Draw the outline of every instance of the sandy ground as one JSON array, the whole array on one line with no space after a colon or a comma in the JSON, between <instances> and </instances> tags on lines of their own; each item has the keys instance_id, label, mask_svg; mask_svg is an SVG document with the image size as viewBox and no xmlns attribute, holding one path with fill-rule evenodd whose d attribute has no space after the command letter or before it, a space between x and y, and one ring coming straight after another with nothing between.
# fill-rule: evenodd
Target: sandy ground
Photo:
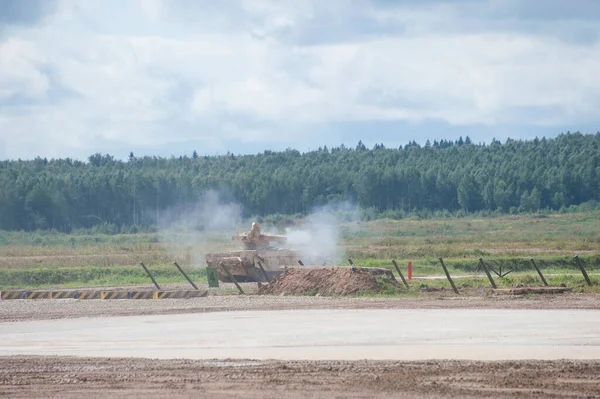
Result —
<instances>
[{"instance_id":1,"label":"sandy ground","mask_svg":"<svg viewBox=\"0 0 600 399\"><path fill-rule=\"evenodd\" d=\"M0 397L40 398L62 397L143 397L279 398L283 397L342 398L360 398L517 397L529 398L578 397L600 398L600 359L592 361L559 360L555 361L504 361L500 362L440 361L436 360L412 362L382 361L226 361L127 359L111 358L97 359L62 357L10 357L0 357ZM584 309L600 309L600 295L572 294L523 296L431 297L423 296L412 298L347 298L240 295L216 296L183 300L14 300L0 301L0 328L8 328L17 321L106 316L181 314L247 310L311 309Z\"/></svg>"},{"instance_id":2,"label":"sandy ground","mask_svg":"<svg viewBox=\"0 0 600 399\"><path fill-rule=\"evenodd\" d=\"M219 312L189 314L103 317L28 321L0 324L0 352L0 356L26 355L35 356L59 356L212 360L216 359L305 360L317 361L336 360L380 360L413 361L446 359L484 361L519 360L600 360L600 310L448 309L296 309L292 310Z\"/></svg>"},{"instance_id":3,"label":"sandy ground","mask_svg":"<svg viewBox=\"0 0 600 399\"><path fill-rule=\"evenodd\" d=\"M210 296L205 298L149 300L77 300L69 299L49 300L45 299L35 300L0 300L0 322L5 322L38 319L51 319L84 317L172 314L248 310L323 309L419 309L467 308L480 309L600 309L600 295L574 293L528 296L512 296L496 295L471 297L467 296L437 296L432 292L430 297L421 293L419 297L391 298L355 298L333 297L291 296L245 295Z\"/></svg>"},{"instance_id":4,"label":"sandy ground","mask_svg":"<svg viewBox=\"0 0 600 399\"><path fill-rule=\"evenodd\" d=\"M19 398L132 397L160 398L165 397L258 398L439 398L450 397L473 398L478 397L501 398L510 397L529 398L600 397L600 361L543 361L478 362L464 361L391 362L364 361L350 362L333 361L321 362L267 361L203 361L181 360L54 358L22 357L0 357L0 396Z\"/></svg>"}]
</instances>

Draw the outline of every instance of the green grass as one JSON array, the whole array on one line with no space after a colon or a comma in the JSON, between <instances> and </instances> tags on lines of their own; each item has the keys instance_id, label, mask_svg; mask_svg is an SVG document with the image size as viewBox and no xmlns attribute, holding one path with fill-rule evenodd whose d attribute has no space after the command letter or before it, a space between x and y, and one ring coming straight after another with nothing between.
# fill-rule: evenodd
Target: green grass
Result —
<instances>
[{"instance_id":1,"label":"green grass","mask_svg":"<svg viewBox=\"0 0 600 399\"><path fill-rule=\"evenodd\" d=\"M142 284L152 284L150 280L141 267L114 266L110 267L51 268L12 270L0 270L1 289L34 289L64 287L118 286ZM424 290L446 289L441 295L454 295L447 279L433 280L417 280L409 280L410 289L406 290L403 285L400 289L381 280L381 285L378 293L370 292L362 292L357 296L368 297L392 297L417 296ZM549 284L557 286L563 284L570 287L574 287L578 292L600 293L600 276L597 270L589 273L595 287L587 287L584 278L578 269L569 269L551 268L543 271ZM541 281L534 271L516 271L500 279L494 275L494 280L499 288L511 288L520 285L534 286L541 285ZM174 283L187 283L183 276L173 267L168 265L149 266L152 274L159 284ZM478 271L479 277L455 278L454 282L462 294L471 294L482 288L489 288L490 284L482 271ZM183 268L194 282L206 282L206 269L203 267ZM430 275L443 275L442 268L430 269ZM452 276L456 277L460 276L457 269L449 268ZM394 270L398 281L402 284L400 278ZM315 295L309 292L305 295Z\"/></svg>"},{"instance_id":2,"label":"green grass","mask_svg":"<svg viewBox=\"0 0 600 399\"><path fill-rule=\"evenodd\" d=\"M140 266L113 266L109 267L53 268L29 269L18 269L0 270L0 289L17 289L59 287L113 286L143 284L152 284L151 280ZM163 265L159 266L152 266L146 265L159 284L164 283L188 283L174 266ZM206 271L205 267L191 268L182 268L193 281L206 281Z\"/></svg>"},{"instance_id":3,"label":"green grass","mask_svg":"<svg viewBox=\"0 0 600 399\"><path fill-rule=\"evenodd\" d=\"M345 258L351 258L357 266L393 268L391 260L396 259L406 277L408 261L413 263L413 277L444 275L438 258L442 256L453 276L475 274L485 277L478 260L481 256L492 268L515 271L502 280L508 282L516 278L538 278L529 259L533 257L544 273L573 275L564 277L571 285L583 283L583 277L574 262L573 255L578 254L590 274L600 271L600 210L579 213L540 215L508 215L484 218L478 217L430 219L422 220L414 218L398 220L384 219L366 222L341 222L341 246L346 252L339 265L347 265ZM151 283L138 264L143 260L153 272L160 283L186 282L170 263L175 260L191 272L195 281L205 281L204 254L208 252L223 252L236 249L230 239L232 231L210 232L195 232L175 231L159 233L110 235L102 234L69 235L48 231L30 232L0 232L0 289L17 288L88 286L110 286Z\"/></svg>"},{"instance_id":4,"label":"green grass","mask_svg":"<svg viewBox=\"0 0 600 399\"><path fill-rule=\"evenodd\" d=\"M535 258L536 263L543 273L548 272L556 273L560 272L569 271L572 273L580 273L572 256L547 256ZM529 272L536 273L529 258L519 257L493 257L491 258L484 258L484 262L498 271L501 266L504 271L512 270L516 272ZM452 274L460 275L465 274L484 273L478 258L463 258L461 259L444 259L444 262ZM425 258L412 261L413 276L424 276L443 275L443 270L439 259L435 258ZM395 272L395 269L390 260L386 259L365 259L367 260L354 261L356 265L362 267L378 267L390 269ZM600 271L600 257L597 253L593 255L584 255L580 256L582 263L587 271ZM408 260L397 260L399 268L406 277Z\"/></svg>"},{"instance_id":5,"label":"green grass","mask_svg":"<svg viewBox=\"0 0 600 399\"><path fill-rule=\"evenodd\" d=\"M447 279L438 280L410 280L408 290L403 285L399 288L393 287L381 287L380 292L362 291L358 294L359 297L380 298L390 298L394 297L403 298L428 296L441 297L452 297L456 296ZM600 276L590 276L594 286L588 286L581 275L566 274L558 276L547 276L546 279L550 286L559 286L564 285L573 289L577 293L600 294ZM468 278L454 279L454 283L462 296L485 296L492 295L492 288L486 276L479 278ZM543 285L537 275L525 274L514 274L509 276L493 279L499 289L515 288L520 285L534 287ZM533 294L534 297L544 297L544 294Z\"/></svg>"},{"instance_id":6,"label":"green grass","mask_svg":"<svg viewBox=\"0 0 600 399\"><path fill-rule=\"evenodd\" d=\"M109 235L105 234L87 235L76 235L66 234L50 231L37 231L33 232L15 231L4 231L0 230L0 245L18 245L41 246L70 247L74 241L76 245L101 244L107 243L118 244L147 243L159 242L159 237L157 234L127 234Z\"/></svg>"}]
</instances>

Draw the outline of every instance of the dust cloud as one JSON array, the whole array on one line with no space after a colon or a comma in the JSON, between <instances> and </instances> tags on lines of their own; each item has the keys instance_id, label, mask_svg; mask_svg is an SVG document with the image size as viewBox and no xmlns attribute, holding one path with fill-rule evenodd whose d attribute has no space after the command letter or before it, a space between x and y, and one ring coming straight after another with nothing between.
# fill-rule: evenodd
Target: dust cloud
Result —
<instances>
[{"instance_id":1,"label":"dust cloud","mask_svg":"<svg viewBox=\"0 0 600 399\"><path fill-rule=\"evenodd\" d=\"M286 229L285 233L288 238L287 247L298 252L300 258L304 264L316 266L325 265L335 265L345 261L346 251L341 244L342 234L342 223L354 222L360 219L360 210L354 205L348 202L343 202L317 208L309 215L305 219L302 225Z\"/></svg>"},{"instance_id":2,"label":"dust cloud","mask_svg":"<svg viewBox=\"0 0 600 399\"><path fill-rule=\"evenodd\" d=\"M203 194L195 203L168 209L160 215L159 237L169 255L174 259L185 259L196 265L204 265L206 253L225 252L240 249L231 241L231 237L239 228L239 232L246 232L254 220L244 220L241 204L225 201L219 192L212 190ZM283 234L287 236L287 243L283 248L295 251L306 266L338 265L346 261L346 251L341 244L342 234L342 224L347 227L360 220L361 210L350 202L339 202L317 208L295 226L286 228ZM262 234L282 234L273 226L262 225Z\"/></svg>"},{"instance_id":3,"label":"dust cloud","mask_svg":"<svg viewBox=\"0 0 600 399\"><path fill-rule=\"evenodd\" d=\"M221 194L213 189L202 194L194 204L181 205L168 209L161 214L159 220L159 237L169 255L174 259L181 258L183 254L195 265L205 265L205 253L216 252L217 247L223 249L224 242L231 241L231 237L242 220L242 208L240 204L224 201Z\"/></svg>"}]
</instances>

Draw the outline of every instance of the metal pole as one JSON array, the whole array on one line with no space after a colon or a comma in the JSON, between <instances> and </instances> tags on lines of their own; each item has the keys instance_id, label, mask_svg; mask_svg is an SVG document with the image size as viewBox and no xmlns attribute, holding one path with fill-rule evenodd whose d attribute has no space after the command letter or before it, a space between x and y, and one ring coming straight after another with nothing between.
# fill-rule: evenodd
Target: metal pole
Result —
<instances>
[{"instance_id":1,"label":"metal pole","mask_svg":"<svg viewBox=\"0 0 600 399\"><path fill-rule=\"evenodd\" d=\"M586 271L581 263L581 262L579 258L577 254L574 258L584 277L588 285L588 286L592 286L592 283Z\"/></svg>"},{"instance_id":2,"label":"metal pole","mask_svg":"<svg viewBox=\"0 0 600 399\"><path fill-rule=\"evenodd\" d=\"M159 285L158 285L156 281L153 277L150 272L144 264L143 262L140 262L140 264L143 268L152 281L153 283L159 291L161 289Z\"/></svg>"},{"instance_id":3,"label":"metal pole","mask_svg":"<svg viewBox=\"0 0 600 399\"><path fill-rule=\"evenodd\" d=\"M484 263L483 258L480 257L479 259L482 266L490 282L494 289L497 289L497 286L492 277L486 264Z\"/></svg>"},{"instance_id":4,"label":"metal pole","mask_svg":"<svg viewBox=\"0 0 600 399\"><path fill-rule=\"evenodd\" d=\"M532 263L535 269L539 275L542 281L545 286L548 286L548 284L543 275L541 271L536 264L535 260L532 257L530 260Z\"/></svg>"},{"instance_id":5,"label":"metal pole","mask_svg":"<svg viewBox=\"0 0 600 399\"><path fill-rule=\"evenodd\" d=\"M402 273L395 260L392 260L392 262L396 270L401 278L403 282L407 289L409 286Z\"/></svg>"},{"instance_id":6,"label":"metal pole","mask_svg":"<svg viewBox=\"0 0 600 399\"><path fill-rule=\"evenodd\" d=\"M229 270L224 264L223 262L220 262L220 265L225 271L229 277L234 283L242 295L244 293L242 289L237 282L234 277Z\"/></svg>"},{"instance_id":7,"label":"metal pole","mask_svg":"<svg viewBox=\"0 0 600 399\"><path fill-rule=\"evenodd\" d=\"M173 263L181 273L193 287L196 290L198 290L198 288L188 276L178 264L175 260Z\"/></svg>"},{"instance_id":8,"label":"metal pole","mask_svg":"<svg viewBox=\"0 0 600 399\"><path fill-rule=\"evenodd\" d=\"M440 257L439 259L441 263L445 273L453 289L456 294L459 294L459 292L454 283L452 279L442 258Z\"/></svg>"},{"instance_id":9,"label":"metal pole","mask_svg":"<svg viewBox=\"0 0 600 399\"><path fill-rule=\"evenodd\" d=\"M266 280L266 281L270 283L270 280L261 262L259 261L257 262Z\"/></svg>"}]
</instances>

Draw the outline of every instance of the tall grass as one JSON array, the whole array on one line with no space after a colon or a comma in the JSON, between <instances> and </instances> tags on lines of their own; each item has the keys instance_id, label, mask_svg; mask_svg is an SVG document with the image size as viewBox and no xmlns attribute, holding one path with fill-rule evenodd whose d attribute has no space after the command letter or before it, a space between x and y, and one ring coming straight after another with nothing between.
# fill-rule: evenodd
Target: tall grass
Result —
<instances>
[{"instance_id":1,"label":"tall grass","mask_svg":"<svg viewBox=\"0 0 600 399\"><path fill-rule=\"evenodd\" d=\"M442 256L454 274L482 273L478 260L481 256L491 267L518 272L534 271L529 260L532 256L543 270L570 270L579 274L572 257L578 253L588 270L600 270L600 211L589 212L545 215L510 215L490 217L449 217L421 220L414 218L397 220L383 219L366 222L346 221L340 224L340 244L351 259L360 266L392 268L391 260L396 259L406 271L406 262L412 261L414 276L442 275L438 258ZM86 234L68 235L50 231L26 232L0 232L0 288L60 284L134 284L148 282L147 278L137 264L142 260L148 265L170 265L174 260L183 265L204 265L204 254L210 252L224 252L237 249L228 238L232 232L190 232L180 231L140 234ZM165 280L181 278L172 266L159 266L156 271ZM200 278L199 269L191 267L190 271Z\"/></svg>"},{"instance_id":2,"label":"tall grass","mask_svg":"<svg viewBox=\"0 0 600 399\"><path fill-rule=\"evenodd\" d=\"M140 266L134 267L113 266L111 267L50 268L9 270L0 270L0 289L31 288L38 288L56 286L66 287L101 286L112 286L138 284L152 284L151 280ZM163 265L159 266L153 266L147 265L155 279L159 283L188 283L174 266ZM194 268L183 268L186 273L193 281L206 281L206 267L196 267Z\"/></svg>"},{"instance_id":3,"label":"tall grass","mask_svg":"<svg viewBox=\"0 0 600 399\"><path fill-rule=\"evenodd\" d=\"M569 256L552 256L535 258L537 266L543 271L550 273L558 272L563 273L569 271L573 273L580 273L579 269L576 265L573 258ZM403 273L407 273L407 265L409 261L412 262L413 276L421 276L442 275L443 273L439 259L435 258L427 258L414 260L399 259L397 262ZM497 270L501 269L504 271L512 270L515 272L529 272L536 273L529 258L523 258L508 257L504 258L484 258L485 264ZM484 273L477 256L472 258L450 259L444 259L446 266L455 274L465 274ZM369 259L365 260L354 261L357 266L368 267L380 267L395 270L390 259ZM600 271L600 254L579 257L587 271Z\"/></svg>"}]
</instances>

